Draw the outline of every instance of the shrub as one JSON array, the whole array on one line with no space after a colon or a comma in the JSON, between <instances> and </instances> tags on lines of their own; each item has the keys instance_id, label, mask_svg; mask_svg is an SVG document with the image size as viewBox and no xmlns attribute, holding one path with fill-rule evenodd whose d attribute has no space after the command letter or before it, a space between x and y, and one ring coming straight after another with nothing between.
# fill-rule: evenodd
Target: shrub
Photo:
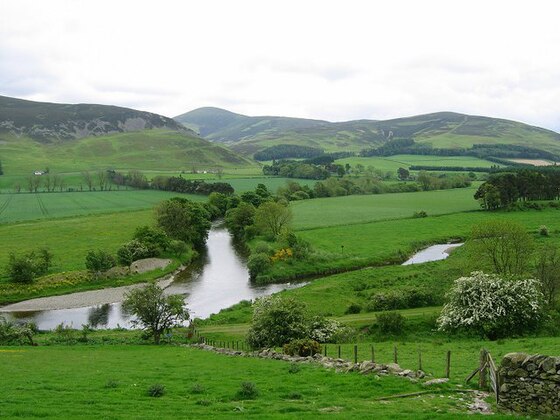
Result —
<instances>
[{"instance_id":1,"label":"shrub","mask_svg":"<svg viewBox=\"0 0 560 420\"><path fill-rule=\"evenodd\" d=\"M187 245L184 241L178 240L171 240L168 247L169 252L173 255L178 257L182 255L188 250L188 246Z\"/></svg>"},{"instance_id":2,"label":"shrub","mask_svg":"<svg viewBox=\"0 0 560 420\"><path fill-rule=\"evenodd\" d=\"M261 298L255 301L252 322L247 337L248 342L252 348L258 348L280 346L296 339L306 338L308 329L307 314L305 304L290 298L285 298L273 295Z\"/></svg>"},{"instance_id":3,"label":"shrub","mask_svg":"<svg viewBox=\"0 0 560 420\"><path fill-rule=\"evenodd\" d=\"M108 380L105 385L105 388L109 389L113 389L118 387L119 384L117 380L111 379L112 380Z\"/></svg>"},{"instance_id":4,"label":"shrub","mask_svg":"<svg viewBox=\"0 0 560 420\"><path fill-rule=\"evenodd\" d=\"M132 240L125 244L120 247L117 251L117 257L119 264L123 265L128 266L134 261L152 256L149 250L144 244L137 240Z\"/></svg>"},{"instance_id":5,"label":"shrub","mask_svg":"<svg viewBox=\"0 0 560 420\"><path fill-rule=\"evenodd\" d=\"M162 228L148 226L142 226L137 228L132 238L144 245L147 249L148 257L156 257L162 254L166 250L167 250L170 244L170 239Z\"/></svg>"},{"instance_id":6,"label":"shrub","mask_svg":"<svg viewBox=\"0 0 560 420\"><path fill-rule=\"evenodd\" d=\"M97 250L91 250L86 254L86 258L85 265L88 270L94 277L98 278L101 273L108 270L116 265L116 261L114 257L109 253L103 250L99 249Z\"/></svg>"},{"instance_id":7,"label":"shrub","mask_svg":"<svg viewBox=\"0 0 560 420\"><path fill-rule=\"evenodd\" d=\"M520 334L533 329L540 322L542 315L542 295L537 281L532 279L520 280L505 280L495 275L489 275L479 271L471 273L470 277L464 277L457 279L447 296L449 301L444 307L438 320L439 330L464 330L474 332L492 339Z\"/></svg>"},{"instance_id":8,"label":"shrub","mask_svg":"<svg viewBox=\"0 0 560 420\"><path fill-rule=\"evenodd\" d=\"M427 212L422 210L423 211L418 211L413 213L413 218L424 218L428 216Z\"/></svg>"},{"instance_id":9,"label":"shrub","mask_svg":"<svg viewBox=\"0 0 560 420\"><path fill-rule=\"evenodd\" d=\"M47 273L52 263L53 254L46 248L42 248L37 252L33 251L20 256L10 253L7 269L7 273L11 281L18 283L28 284L33 282L36 277Z\"/></svg>"},{"instance_id":10,"label":"shrub","mask_svg":"<svg viewBox=\"0 0 560 420\"><path fill-rule=\"evenodd\" d=\"M148 396L153 397L160 397L164 395L166 390L164 385L157 383L152 385L148 388L147 392Z\"/></svg>"},{"instance_id":11,"label":"shrub","mask_svg":"<svg viewBox=\"0 0 560 420\"><path fill-rule=\"evenodd\" d=\"M404 316L397 312L387 312L376 315L376 323L381 333L388 334L402 334L405 323L405 319Z\"/></svg>"},{"instance_id":12,"label":"shrub","mask_svg":"<svg viewBox=\"0 0 560 420\"><path fill-rule=\"evenodd\" d=\"M271 266L271 262L269 256L264 253L255 253L250 256L248 260L247 265L249 270L250 278L253 280L259 275L263 273Z\"/></svg>"},{"instance_id":13,"label":"shrub","mask_svg":"<svg viewBox=\"0 0 560 420\"><path fill-rule=\"evenodd\" d=\"M309 333L308 334L309 338L318 342L323 343L331 341L332 337L337 334L341 326L339 322L334 320L330 320L324 317L320 316L316 316L310 320L308 328Z\"/></svg>"},{"instance_id":14,"label":"shrub","mask_svg":"<svg viewBox=\"0 0 560 420\"><path fill-rule=\"evenodd\" d=\"M257 254L265 254L269 255L271 253L271 249L268 243L261 241L257 243L254 249L254 253Z\"/></svg>"},{"instance_id":15,"label":"shrub","mask_svg":"<svg viewBox=\"0 0 560 420\"><path fill-rule=\"evenodd\" d=\"M293 374L297 373L301 371L301 367L299 364L295 363L291 363L288 369L288 372L292 374Z\"/></svg>"},{"instance_id":16,"label":"shrub","mask_svg":"<svg viewBox=\"0 0 560 420\"><path fill-rule=\"evenodd\" d=\"M259 393L255 383L246 381L241 383L240 389L238 391L236 395L236 399L243 400L251 399L255 399L258 397Z\"/></svg>"},{"instance_id":17,"label":"shrub","mask_svg":"<svg viewBox=\"0 0 560 420\"><path fill-rule=\"evenodd\" d=\"M200 394L204 393L206 389L205 388L202 384L198 383L195 383L191 388L191 393L194 394Z\"/></svg>"},{"instance_id":18,"label":"shrub","mask_svg":"<svg viewBox=\"0 0 560 420\"><path fill-rule=\"evenodd\" d=\"M33 336L37 331L35 326L31 324L18 325L5 319L4 317L0 316L0 345L15 344L25 344L34 345Z\"/></svg>"},{"instance_id":19,"label":"shrub","mask_svg":"<svg viewBox=\"0 0 560 420\"><path fill-rule=\"evenodd\" d=\"M440 300L433 292L423 289L402 289L393 291L376 293L371 296L367 306L368 311L388 311L398 309L403 309L429 306L438 304Z\"/></svg>"},{"instance_id":20,"label":"shrub","mask_svg":"<svg viewBox=\"0 0 560 420\"><path fill-rule=\"evenodd\" d=\"M549 236L549 230L547 226L543 225L539 227L539 234L542 236Z\"/></svg>"},{"instance_id":21,"label":"shrub","mask_svg":"<svg viewBox=\"0 0 560 420\"><path fill-rule=\"evenodd\" d=\"M360 305L356 303L353 303L346 309L345 314L356 314L360 313L362 309L361 305Z\"/></svg>"},{"instance_id":22,"label":"shrub","mask_svg":"<svg viewBox=\"0 0 560 420\"><path fill-rule=\"evenodd\" d=\"M293 356L301 356L303 357L308 356L312 356L318 353L321 353L321 348L320 344L316 341L311 339L297 339L299 340L294 340L284 345L283 348L284 353Z\"/></svg>"}]
</instances>

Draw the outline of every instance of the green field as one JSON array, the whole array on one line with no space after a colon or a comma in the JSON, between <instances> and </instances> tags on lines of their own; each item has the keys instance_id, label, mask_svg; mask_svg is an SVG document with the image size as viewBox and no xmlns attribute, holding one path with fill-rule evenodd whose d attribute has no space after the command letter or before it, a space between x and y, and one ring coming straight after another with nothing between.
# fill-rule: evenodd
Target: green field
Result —
<instances>
[{"instance_id":1,"label":"green field","mask_svg":"<svg viewBox=\"0 0 560 420\"><path fill-rule=\"evenodd\" d=\"M256 418L315 418L322 415L338 418L402 418L429 419L435 417L470 418L466 405L471 401L471 395L448 392L453 386L438 387L435 394L380 402L376 398L426 390L420 385L400 377L336 373L317 366L303 364L297 373L289 373L290 364L280 361L223 356L199 350L170 346L164 347L142 346L85 346L81 345L26 348L0 348L1 401L0 412L3 417L16 418L46 417L73 418L172 418L252 416ZM441 375L440 361L449 347L453 350L453 382L459 384L477 362L479 342L425 347L426 365ZM236 394L243 381L253 382L259 392L255 399L238 398ZM512 341L496 349L501 353L510 349L532 348L532 342L516 342ZM165 385L165 394L159 398L148 397L147 390L153 384ZM539 349L550 350L559 342L550 339L547 348L540 344ZM408 353L415 355L416 347L412 342ZM404 367L409 360L403 360Z\"/></svg>"},{"instance_id":2,"label":"green field","mask_svg":"<svg viewBox=\"0 0 560 420\"><path fill-rule=\"evenodd\" d=\"M181 194L161 191L147 190L138 191L134 190L127 191L82 192L0 194L0 224L18 221L67 217L103 213L109 213L133 211L153 208L157 203L175 196L180 196L193 201L206 201L206 196L190 194ZM128 216L122 214L113 216L120 219Z\"/></svg>"},{"instance_id":3,"label":"green field","mask_svg":"<svg viewBox=\"0 0 560 420\"><path fill-rule=\"evenodd\" d=\"M5 175L27 175L36 170L43 170L48 167L52 173L60 173L114 169L125 171L129 169L165 171L191 171L193 167L199 170L213 170L221 168L243 169L260 166L253 161L244 158L221 146L213 144L199 138L189 136L176 131L156 130L146 130L139 132L121 133L61 142L43 143L27 138L4 134L0 136L0 152Z\"/></svg>"},{"instance_id":4,"label":"green field","mask_svg":"<svg viewBox=\"0 0 560 420\"><path fill-rule=\"evenodd\" d=\"M33 221L0 225L0 236L4 242L0 250L0 267L5 267L10 252L21 253L42 247L48 247L54 255L52 272L58 272L85 269L84 260L87 251L91 249L104 249L111 252L115 252L119 246L131 239L133 233L138 226L153 224L153 210L148 210L123 213L116 213Z\"/></svg>"},{"instance_id":5,"label":"green field","mask_svg":"<svg viewBox=\"0 0 560 420\"><path fill-rule=\"evenodd\" d=\"M412 217L413 213L422 210L431 215L477 210L481 208L473 196L478 185L474 185L469 188L421 192L384 194L376 195L357 195L299 201L290 203L294 213L294 227L299 230L330 226L364 223L386 219L407 218ZM320 211L320 217L317 216Z\"/></svg>"},{"instance_id":6,"label":"green field","mask_svg":"<svg viewBox=\"0 0 560 420\"><path fill-rule=\"evenodd\" d=\"M367 168L369 166L385 172L393 172L396 176L396 171L401 167L407 169L412 165L427 166L443 166L478 167L489 168L493 166L504 166L489 161L473 157L463 156L441 156L419 155L396 155L385 157L352 157L336 160L336 163L344 165L348 163L353 167L360 164Z\"/></svg>"}]
</instances>

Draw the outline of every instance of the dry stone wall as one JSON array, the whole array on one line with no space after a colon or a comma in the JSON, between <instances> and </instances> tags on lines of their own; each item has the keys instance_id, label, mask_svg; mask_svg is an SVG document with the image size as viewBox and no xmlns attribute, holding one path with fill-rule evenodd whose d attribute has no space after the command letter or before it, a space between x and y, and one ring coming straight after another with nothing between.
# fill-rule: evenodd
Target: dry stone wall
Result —
<instances>
[{"instance_id":1,"label":"dry stone wall","mask_svg":"<svg viewBox=\"0 0 560 420\"><path fill-rule=\"evenodd\" d=\"M541 355L529 355L522 353L510 353L503 357L499 371L501 382L499 404L501 408L523 413L538 413L556 416L560 416L560 357L552 357Z\"/></svg>"}]
</instances>

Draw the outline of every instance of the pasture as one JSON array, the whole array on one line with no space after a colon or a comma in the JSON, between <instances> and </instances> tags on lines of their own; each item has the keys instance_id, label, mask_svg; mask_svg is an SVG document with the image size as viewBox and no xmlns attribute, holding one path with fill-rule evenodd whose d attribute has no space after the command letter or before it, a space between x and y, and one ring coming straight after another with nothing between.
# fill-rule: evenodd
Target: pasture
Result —
<instances>
[{"instance_id":1,"label":"pasture","mask_svg":"<svg viewBox=\"0 0 560 420\"><path fill-rule=\"evenodd\" d=\"M420 155L396 155L385 157L352 157L336 160L335 163L344 165L348 163L353 167L360 164L367 168L369 166L384 172L392 172L396 177L396 171L401 167L408 169L411 165L434 166L443 166L480 167L489 168L493 166L504 166L495 163L474 157L464 156L442 156Z\"/></svg>"},{"instance_id":2,"label":"pasture","mask_svg":"<svg viewBox=\"0 0 560 420\"><path fill-rule=\"evenodd\" d=\"M412 217L414 212L423 210L432 215L478 210L480 206L473 196L478 185L471 186L473 187L448 190L370 195L356 195L291 202L291 206L294 214L294 229L301 230L331 226L363 223L387 219L406 218ZM322 217L316 217L319 210Z\"/></svg>"},{"instance_id":3,"label":"pasture","mask_svg":"<svg viewBox=\"0 0 560 420\"><path fill-rule=\"evenodd\" d=\"M32 193L22 193L0 194L0 224L21 221L78 216L105 213L125 212L153 208L157 203L175 196L180 196L193 201L205 201L208 197L194 194L183 194L151 190L122 190L118 191L112 191ZM118 218L126 218L125 214L112 216Z\"/></svg>"},{"instance_id":4,"label":"pasture","mask_svg":"<svg viewBox=\"0 0 560 420\"><path fill-rule=\"evenodd\" d=\"M260 418L283 418L288 415L300 418L313 418L327 414L342 418L357 417L432 418L440 413L444 417L471 418L466 407L471 398L468 394L460 395L446 392L450 386L439 387L436 393L443 393L445 399L428 395L413 399L396 399L388 401L375 401L380 397L425 390L421 385L400 377L336 373L314 365L302 364L298 370L290 372L290 364L282 361L223 356L199 350L173 346L160 347L131 345L121 346L80 345L76 346L45 346L22 348L0 348L0 374L4 380L0 384L3 397L0 403L0 411L5 417L118 418L156 418L250 415ZM454 371L453 383L459 383L476 364L479 343L459 343L450 344L456 362L461 361ZM437 357L442 358L448 346L434 347L425 363L440 374ZM253 400L236 395L243 381L254 383L258 393ZM158 383L165 387L165 394L159 398L147 396L148 387ZM530 342L520 345L513 340L500 348L504 351L532 346ZM410 343L410 353L415 354L416 346ZM559 342L550 339L548 349ZM216 366L220 366L220 372L216 375Z\"/></svg>"}]
</instances>

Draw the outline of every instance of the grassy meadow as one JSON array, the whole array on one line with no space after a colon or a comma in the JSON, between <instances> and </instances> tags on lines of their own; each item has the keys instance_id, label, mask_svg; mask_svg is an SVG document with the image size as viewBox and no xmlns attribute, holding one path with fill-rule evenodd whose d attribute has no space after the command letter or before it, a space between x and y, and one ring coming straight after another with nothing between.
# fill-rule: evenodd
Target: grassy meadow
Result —
<instances>
[{"instance_id":1,"label":"grassy meadow","mask_svg":"<svg viewBox=\"0 0 560 420\"><path fill-rule=\"evenodd\" d=\"M464 156L441 156L419 155L394 155L386 157L351 157L336 160L336 163L344 165L348 163L353 167L360 164L367 168L369 166L382 171L395 173L401 167L407 169L412 165L427 166L443 166L479 167L488 168L495 166L501 166L501 165L485 160L474 157Z\"/></svg>"},{"instance_id":2,"label":"grassy meadow","mask_svg":"<svg viewBox=\"0 0 560 420\"><path fill-rule=\"evenodd\" d=\"M421 192L401 193L370 195L356 195L308 200L292 202L291 206L294 213L294 226L295 230L301 230L332 226L364 223L388 219L407 218L412 217L414 213L422 210L432 215L479 210L480 206L473 196L478 185L474 185L469 188ZM321 217L316 216L320 208Z\"/></svg>"},{"instance_id":3,"label":"grassy meadow","mask_svg":"<svg viewBox=\"0 0 560 420\"><path fill-rule=\"evenodd\" d=\"M160 202L179 195L192 201L206 201L206 196L190 194L182 194L152 190L122 190L118 191L112 191L33 193L0 194L0 228L3 223L41 219L58 218L104 213L127 212L146 209L151 209ZM125 215L114 215L115 218L128 217Z\"/></svg>"},{"instance_id":4,"label":"grassy meadow","mask_svg":"<svg viewBox=\"0 0 560 420\"><path fill-rule=\"evenodd\" d=\"M469 418L467 405L471 400L470 395L446 392L453 387L446 385L435 389L435 394L380 402L378 398L405 393L424 391L425 388L404 378L390 376L362 375L355 373L341 374L312 365L301 365L297 372L290 373L290 364L280 361L223 356L199 350L172 346L159 347L147 346L93 346L62 346L26 348L0 348L1 401L0 412L4 417L117 418L140 418L205 417L250 415L259 418L282 418L286 417L309 418L325 415L337 418L359 418L370 417L427 419L435 417ZM259 393L253 400L236 395L243 381L252 382ZM149 397L146 390L155 383L165 386L165 394L159 398ZM471 359L476 364L476 347L471 345L475 357L464 359L464 364L472 369ZM464 347L464 354L470 354L470 348ZM447 347L440 347L441 355Z\"/></svg>"}]
</instances>

